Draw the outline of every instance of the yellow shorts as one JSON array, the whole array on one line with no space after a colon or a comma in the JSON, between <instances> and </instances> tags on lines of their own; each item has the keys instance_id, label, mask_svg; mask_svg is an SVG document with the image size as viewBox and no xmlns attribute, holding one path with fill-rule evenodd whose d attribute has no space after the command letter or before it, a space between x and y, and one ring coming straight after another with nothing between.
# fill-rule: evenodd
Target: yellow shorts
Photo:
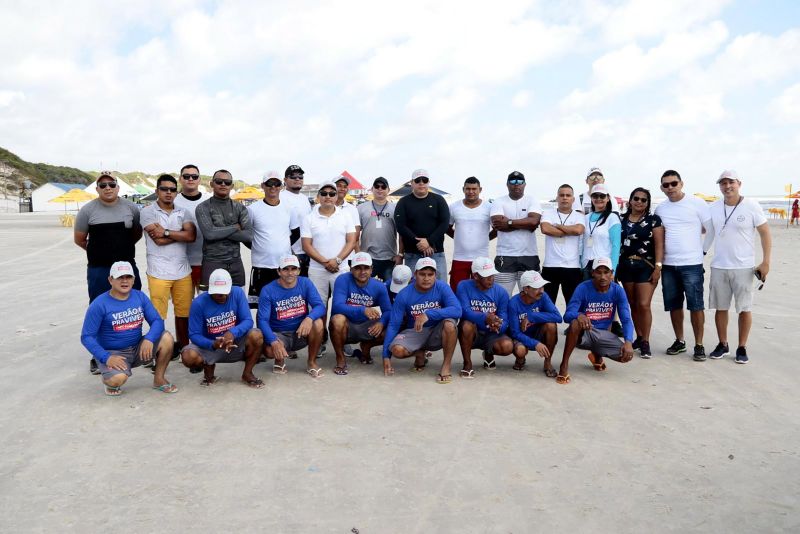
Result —
<instances>
[{"instance_id":1,"label":"yellow shorts","mask_svg":"<svg viewBox=\"0 0 800 534\"><path fill-rule=\"evenodd\" d=\"M154 306L159 313L162 319L166 319L170 297L172 298L175 316L181 318L187 318L189 315L190 308L194 293L191 274L190 274L179 280L164 280L155 278L148 275L148 281L150 298Z\"/></svg>"}]
</instances>

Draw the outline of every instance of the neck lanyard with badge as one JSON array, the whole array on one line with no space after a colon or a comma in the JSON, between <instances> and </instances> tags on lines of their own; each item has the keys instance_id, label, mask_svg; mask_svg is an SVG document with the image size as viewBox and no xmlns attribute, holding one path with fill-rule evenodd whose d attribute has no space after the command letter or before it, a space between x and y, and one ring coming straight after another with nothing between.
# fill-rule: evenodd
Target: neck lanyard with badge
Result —
<instances>
[{"instance_id":1,"label":"neck lanyard with badge","mask_svg":"<svg viewBox=\"0 0 800 534\"><path fill-rule=\"evenodd\" d=\"M625 219L625 225L623 225L622 229L624 232L623 240L622 242L623 246L628 247L631 245L630 235L635 232L635 226L640 224L644 227L643 221L646 220L644 216L637 222L632 221L628 218Z\"/></svg>"},{"instance_id":2,"label":"neck lanyard with badge","mask_svg":"<svg viewBox=\"0 0 800 534\"><path fill-rule=\"evenodd\" d=\"M721 237L724 236L725 230L729 220L733 215L739 205L742 201L744 197L740 196L740 197L729 216L727 213L726 206L723 200L723 205L724 221L723 226L718 235Z\"/></svg>"},{"instance_id":3,"label":"neck lanyard with badge","mask_svg":"<svg viewBox=\"0 0 800 534\"><path fill-rule=\"evenodd\" d=\"M560 225L561 226L563 227L569 219L573 212L574 211L570 211L570 213L566 215L568 216L562 220L561 215L561 213L556 208L556 213L559 219ZM555 238L555 241L560 244L562 244L566 241L566 237L565 236L562 236Z\"/></svg>"},{"instance_id":4,"label":"neck lanyard with badge","mask_svg":"<svg viewBox=\"0 0 800 534\"><path fill-rule=\"evenodd\" d=\"M589 236L587 240L586 241L586 246L591 247L593 246L593 233L598 225L600 220L601 216L602 215L598 214L598 218L595 222L594 226L592 226L591 221L591 217L590 215L589 224ZM595 214L594 212L591 214Z\"/></svg>"},{"instance_id":5,"label":"neck lanyard with badge","mask_svg":"<svg viewBox=\"0 0 800 534\"><path fill-rule=\"evenodd\" d=\"M378 211L373 200L371 202L373 209L373 213L376 215L377 219L375 224L375 228L378 229L382 228L382 221L381 217L388 204L388 202L382 206L381 210Z\"/></svg>"}]
</instances>

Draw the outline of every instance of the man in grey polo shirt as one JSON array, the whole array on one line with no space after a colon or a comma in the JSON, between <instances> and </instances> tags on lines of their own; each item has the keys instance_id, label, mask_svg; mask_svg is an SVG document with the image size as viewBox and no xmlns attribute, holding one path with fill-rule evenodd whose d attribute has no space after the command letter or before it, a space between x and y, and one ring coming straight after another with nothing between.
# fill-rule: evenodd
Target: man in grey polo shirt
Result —
<instances>
[{"instance_id":1,"label":"man in grey polo shirt","mask_svg":"<svg viewBox=\"0 0 800 534\"><path fill-rule=\"evenodd\" d=\"M389 280L394 266L402 263L402 240L400 244L400 250L398 254L398 235L394 220L395 204L386 200L390 191L388 181L383 177L379 177L374 180L372 188L373 200L361 204L357 207L360 220L361 229L360 250L368 253L372 259L373 275L383 281Z\"/></svg>"}]
</instances>

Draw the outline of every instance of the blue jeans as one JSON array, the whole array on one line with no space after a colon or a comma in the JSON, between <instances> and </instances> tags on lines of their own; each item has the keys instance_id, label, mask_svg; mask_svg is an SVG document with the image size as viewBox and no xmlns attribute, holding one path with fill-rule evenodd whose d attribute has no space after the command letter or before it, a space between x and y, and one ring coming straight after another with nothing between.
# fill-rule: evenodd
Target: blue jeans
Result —
<instances>
[{"instance_id":1,"label":"blue jeans","mask_svg":"<svg viewBox=\"0 0 800 534\"><path fill-rule=\"evenodd\" d=\"M431 258L435 260L437 266L436 273L437 279L447 282L447 267L446 258L444 252L441 252L432 254ZM404 253L404 264L410 268L414 273L417 261L425 256L413 253Z\"/></svg>"},{"instance_id":2,"label":"blue jeans","mask_svg":"<svg viewBox=\"0 0 800 534\"><path fill-rule=\"evenodd\" d=\"M90 303L105 292L111 289L108 279L110 271L110 266L87 266L87 280L89 299ZM138 269L135 262L130 262L133 268L135 278L133 286L134 289L141 290L141 281Z\"/></svg>"},{"instance_id":3,"label":"blue jeans","mask_svg":"<svg viewBox=\"0 0 800 534\"><path fill-rule=\"evenodd\" d=\"M682 310L685 294L688 311L704 311L703 293L704 273L703 264L679 266L669 265L663 265L661 276L663 298L665 311Z\"/></svg>"}]
</instances>

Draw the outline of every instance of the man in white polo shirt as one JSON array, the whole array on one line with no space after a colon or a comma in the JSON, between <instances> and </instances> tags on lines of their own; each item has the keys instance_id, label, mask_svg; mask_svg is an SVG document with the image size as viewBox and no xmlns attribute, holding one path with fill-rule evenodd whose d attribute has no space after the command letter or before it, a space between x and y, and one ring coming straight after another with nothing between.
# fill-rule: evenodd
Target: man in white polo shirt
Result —
<instances>
[{"instance_id":1,"label":"man in white polo shirt","mask_svg":"<svg viewBox=\"0 0 800 534\"><path fill-rule=\"evenodd\" d=\"M464 198L449 205L450 213L449 227L447 233L454 241L454 251L450 274L450 287L455 293L460 282L471 278L473 262L477 257L489 257L489 241L496 236L496 232L491 227L491 204L480 198L481 188L480 181L474 176L465 179L463 188Z\"/></svg>"},{"instance_id":2,"label":"man in white polo shirt","mask_svg":"<svg viewBox=\"0 0 800 534\"><path fill-rule=\"evenodd\" d=\"M580 261L581 245L581 237L585 230L583 213L573 208L574 196L574 190L569 184L563 184L557 190L557 209L548 209L543 212L541 219L541 231L545 236L545 255L541 275L550 282L543 289L555 304L560 286L564 299L565 305L568 304L578 284L582 283L582 273Z\"/></svg>"},{"instance_id":3,"label":"man in white polo shirt","mask_svg":"<svg viewBox=\"0 0 800 534\"><path fill-rule=\"evenodd\" d=\"M713 203L710 208L714 230L706 240L706 249L714 241L714 254L711 264L710 307L715 309L715 322L719 343L709 356L713 359L719 359L730 353L727 339L728 311L733 297L738 315L738 343L735 359L736 363L745 364L749 361L746 345L752 323L753 277L758 277L763 283L769 271L771 252L771 236L768 223L758 202L740 195L741 179L735 170L725 170L716 181L724 198ZM762 252L762 262L755 267L755 237L756 231L760 237Z\"/></svg>"},{"instance_id":4,"label":"man in white polo shirt","mask_svg":"<svg viewBox=\"0 0 800 534\"><path fill-rule=\"evenodd\" d=\"M704 277L703 260L704 253L702 233L712 231L710 210L701 198L683 193L683 182L678 172L673 170L666 170L661 177L661 189L667 197L667 201L663 202L654 211L662 220L665 231L665 252L661 278L665 311L669 311L673 329L676 337L675 342L665 351L669 355L675 355L687 351L684 336L683 313L684 295L690 313L692 327L695 339L694 361L706 361L706 356L703 344L704 324L704 313L703 290Z\"/></svg>"},{"instance_id":5,"label":"man in white polo shirt","mask_svg":"<svg viewBox=\"0 0 800 534\"><path fill-rule=\"evenodd\" d=\"M492 227L498 232L495 265L498 272L494 280L511 295L522 273L528 270L539 271L540 267L535 231L539 224L541 216L541 204L535 196L525 194L526 180L522 172L514 171L507 178L508 195L493 200L491 214Z\"/></svg>"}]
</instances>

